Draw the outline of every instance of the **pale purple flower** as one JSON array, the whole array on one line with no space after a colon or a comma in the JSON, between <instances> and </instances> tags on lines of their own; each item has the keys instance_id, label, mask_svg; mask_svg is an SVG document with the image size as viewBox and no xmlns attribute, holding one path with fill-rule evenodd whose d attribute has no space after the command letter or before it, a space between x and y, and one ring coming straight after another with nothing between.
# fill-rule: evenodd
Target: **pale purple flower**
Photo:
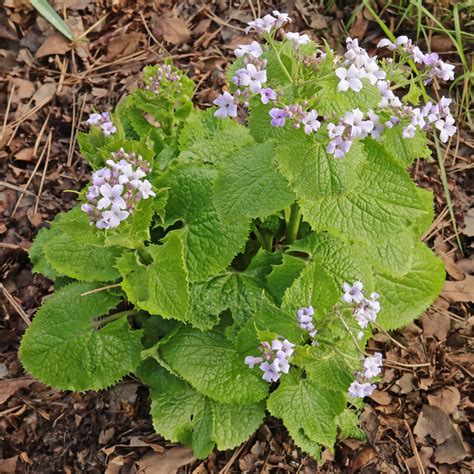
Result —
<instances>
[{"instance_id":1,"label":"pale purple flower","mask_svg":"<svg viewBox=\"0 0 474 474\"><path fill-rule=\"evenodd\" d=\"M123 191L123 185L117 184L113 186L107 183L100 186L100 192L103 197L99 200L97 205L98 209L104 209L110 206L115 206L119 208L124 209L127 207L125 202L121 195Z\"/></svg>"},{"instance_id":2,"label":"pale purple flower","mask_svg":"<svg viewBox=\"0 0 474 474\"><path fill-rule=\"evenodd\" d=\"M363 85L359 78L361 74L359 70L353 64L347 69L343 67L337 68L335 72L337 77L340 79L338 85L338 91L346 91L350 89L356 92L358 92L362 89Z\"/></svg>"},{"instance_id":3,"label":"pale purple flower","mask_svg":"<svg viewBox=\"0 0 474 474\"><path fill-rule=\"evenodd\" d=\"M268 101L273 101L277 99L277 95L275 91L273 89L269 88L262 88L260 91L261 99L261 103L266 104L270 102Z\"/></svg>"},{"instance_id":4,"label":"pale purple flower","mask_svg":"<svg viewBox=\"0 0 474 474\"><path fill-rule=\"evenodd\" d=\"M300 35L300 33L294 32L288 32L286 33L285 34L285 38L291 41L292 41L294 46L297 47L301 45L307 44L310 40L309 36L306 34Z\"/></svg>"},{"instance_id":5,"label":"pale purple flower","mask_svg":"<svg viewBox=\"0 0 474 474\"><path fill-rule=\"evenodd\" d=\"M352 140L347 139L345 140L338 136L337 135L334 139L329 142L327 146L326 151L334 156L335 159L339 159L344 157L349 151L352 145Z\"/></svg>"},{"instance_id":6,"label":"pale purple flower","mask_svg":"<svg viewBox=\"0 0 474 474\"><path fill-rule=\"evenodd\" d=\"M333 123L329 123L327 127L328 133L329 138L333 139L334 138L342 136L346 128L342 125L337 125Z\"/></svg>"},{"instance_id":7,"label":"pale purple flower","mask_svg":"<svg viewBox=\"0 0 474 474\"><path fill-rule=\"evenodd\" d=\"M353 381L348 390L348 394L353 398L363 398L371 395L376 388L376 384L371 384L368 382L364 383L360 383L357 381Z\"/></svg>"},{"instance_id":8,"label":"pale purple flower","mask_svg":"<svg viewBox=\"0 0 474 474\"><path fill-rule=\"evenodd\" d=\"M253 41L252 43L244 45L239 45L237 49L234 50L236 57L242 57L245 55L254 56L252 57L256 58L260 57L263 53L261 45L256 41Z\"/></svg>"},{"instance_id":9,"label":"pale purple flower","mask_svg":"<svg viewBox=\"0 0 474 474\"><path fill-rule=\"evenodd\" d=\"M445 62L440 59L437 64L431 69L429 73L430 77L435 77L440 79L444 81L449 81L454 79L454 72L455 66L451 64Z\"/></svg>"},{"instance_id":10,"label":"pale purple flower","mask_svg":"<svg viewBox=\"0 0 474 474\"><path fill-rule=\"evenodd\" d=\"M245 29L245 33L248 34L250 30L254 29L258 34L270 33L273 28L277 23L277 19L272 16L268 14L261 18L257 18L256 20L249 22L247 27Z\"/></svg>"},{"instance_id":11,"label":"pale purple flower","mask_svg":"<svg viewBox=\"0 0 474 474\"><path fill-rule=\"evenodd\" d=\"M425 55L420 49L418 46L413 46L411 53L413 60L417 63L425 64Z\"/></svg>"},{"instance_id":12,"label":"pale purple flower","mask_svg":"<svg viewBox=\"0 0 474 474\"><path fill-rule=\"evenodd\" d=\"M403 128L402 132L402 136L405 138L412 138L414 137L416 132L416 127L412 124L410 124Z\"/></svg>"},{"instance_id":13,"label":"pale purple flower","mask_svg":"<svg viewBox=\"0 0 474 474\"><path fill-rule=\"evenodd\" d=\"M261 357L260 357L249 356L245 357L245 364L249 366L250 369L254 368L254 366L263 362L263 358Z\"/></svg>"},{"instance_id":14,"label":"pale purple flower","mask_svg":"<svg viewBox=\"0 0 474 474\"><path fill-rule=\"evenodd\" d=\"M129 216L129 212L122 209L118 205L113 205L111 209L103 212L103 219L108 223L110 228L114 228L119 226L120 222L124 220Z\"/></svg>"},{"instance_id":15,"label":"pale purple flower","mask_svg":"<svg viewBox=\"0 0 474 474\"><path fill-rule=\"evenodd\" d=\"M286 13L281 13L277 10L273 10L272 14L276 21L274 25L275 28L280 28L286 24L287 23L291 23L292 21L288 14Z\"/></svg>"},{"instance_id":16,"label":"pale purple flower","mask_svg":"<svg viewBox=\"0 0 474 474\"><path fill-rule=\"evenodd\" d=\"M312 306L307 307L303 307L297 310L297 320L299 324L300 328L304 329L304 330L308 331L309 335L313 338L316 336L317 332L313 323L314 310Z\"/></svg>"},{"instance_id":17,"label":"pale purple flower","mask_svg":"<svg viewBox=\"0 0 474 474\"><path fill-rule=\"evenodd\" d=\"M344 293L342 297L342 301L349 303L361 303L364 299L363 290L363 285L361 281L357 281L352 285L348 284L350 283L345 282L342 286Z\"/></svg>"},{"instance_id":18,"label":"pale purple flower","mask_svg":"<svg viewBox=\"0 0 474 474\"><path fill-rule=\"evenodd\" d=\"M440 140L444 143L448 142L449 137L452 137L456 132L457 128L454 124L455 120L450 114L444 119L446 120L440 119L435 122L435 126L440 132Z\"/></svg>"},{"instance_id":19,"label":"pale purple flower","mask_svg":"<svg viewBox=\"0 0 474 474\"><path fill-rule=\"evenodd\" d=\"M343 119L343 122L351 127L350 136L353 138L364 138L374 129L374 124L369 120L363 120L363 112L357 108L349 112L346 112Z\"/></svg>"},{"instance_id":20,"label":"pale purple flower","mask_svg":"<svg viewBox=\"0 0 474 474\"><path fill-rule=\"evenodd\" d=\"M378 295L377 293L372 293L370 299L363 298L363 299L356 307L353 314L359 325L363 329L367 328L368 324L376 321L377 315L381 308L380 303L377 301Z\"/></svg>"},{"instance_id":21,"label":"pale purple flower","mask_svg":"<svg viewBox=\"0 0 474 474\"><path fill-rule=\"evenodd\" d=\"M436 66L439 62L440 61L439 56L437 53L429 53L424 56L424 64L430 66Z\"/></svg>"},{"instance_id":22,"label":"pale purple flower","mask_svg":"<svg viewBox=\"0 0 474 474\"><path fill-rule=\"evenodd\" d=\"M286 109L272 108L269 112L270 117L272 118L271 123L272 126L277 127L284 127L286 119L288 116Z\"/></svg>"},{"instance_id":23,"label":"pale purple flower","mask_svg":"<svg viewBox=\"0 0 474 474\"><path fill-rule=\"evenodd\" d=\"M279 360L275 359L272 363L264 362L260 365L260 369L264 372L262 378L269 383L274 382L276 382L280 377L280 365Z\"/></svg>"},{"instance_id":24,"label":"pale purple flower","mask_svg":"<svg viewBox=\"0 0 474 474\"><path fill-rule=\"evenodd\" d=\"M226 91L218 97L213 101L213 104L218 106L218 109L214 112L214 116L219 117L217 118L236 117L237 115L237 106L234 101L234 97L228 92Z\"/></svg>"},{"instance_id":25,"label":"pale purple flower","mask_svg":"<svg viewBox=\"0 0 474 474\"><path fill-rule=\"evenodd\" d=\"M363 364L364 370L363 375L368 379L372 378L376 376L381 373L382 361L382 354L377 352L373 356L365 357Z\"/></svg>"},{"instance_id":26,"label":"pale purple flower","mask_svg":"<svg viewBox=\"0 0 474 474\"><path fill-rule=\"evenodd\" d=\"M396 49L396 45L390 40L387 38L382 38L378 43L376 47L379 48L387 48L391 50L395 50Z\"/></svg>"},{"instance_id":27,"label":"pale purple flower","mask_svg":"<svg viewBox=\"0 0 474 474\"><path fill-rule=\"evenodd\" d=\"M143 181L139 181L138 188L140 192L142 198L146 200L147 199L152 196L152 197L156 196L156 193L152 190L152 186L150 182L147 180Z\"/></svg>"},{"instance_id":28,"label":"pale purple flower","mask_svg":"<svg viewBox=\"0 0 474 474\"><path fill-rule=\"evenodd\" d=\"M303 117L302 121L304 125L304 130L306 134L310 134L314 132L318 131L321 126L321 124L317 119L318 115L318 111L316 110L311 110L310 112L306 113L307 114Z\"/></svg>"},{"instance_id":29,"label":"pale purple flower","mask_svg":"<svg viewBox=\"0 0 474 474\"><path fill-rule=\"evenodd\" d=\"M102 118L100 114L96 113L92 113L89 117L86 123L91 126L99 126L102 120L101 120Z\"/></svg>"},{"instance_id":30,"label":"pale purple flower","mask_svg":"<svg viewBox=\"0 0 474 474\"><path fill-rule=\"evenodd\" d=\"M252 93L258 93L262 88L262 84L266 82L267 80L266 70L262 70L258 69L254 64L248 63L245 68L239 69L233 79L236 84L240 86L248 86Z\"/></svg>"},{"instance_id":31,"label":"pale purple flower","mask_svg":"<svg viewBox=\"0 0 474 474\"><path fill-rule=\"evenodd\" d=\"M109 136L115 133L117 130L115 126L112 122L105 122L100 125L100 126L105 136Z\"/></svg>"},{"instance_id":32,"label":"pale purple flower","mask_svg":"<svg viewBox=\"0 0 474 474\"><path fill-rule=\"evenodd\" d=\"M286 339L282 341L278 339L276 339L272 341L271 349L275 351L281 352L283 353L285 357L289 357L293 354L295 345L290 342ZM277 356L278 358L278 353Z\"/></svg>"}]
</instances>

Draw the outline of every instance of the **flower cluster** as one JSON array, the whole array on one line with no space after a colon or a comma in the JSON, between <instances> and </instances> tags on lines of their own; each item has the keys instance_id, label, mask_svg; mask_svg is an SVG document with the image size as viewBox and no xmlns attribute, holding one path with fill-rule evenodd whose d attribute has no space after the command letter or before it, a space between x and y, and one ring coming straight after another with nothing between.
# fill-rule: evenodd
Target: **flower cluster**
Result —
<instances>
[{"instance_id":1,"label":"flower cluster","mask_svg":"<svg viewBox=\"0 0 474 474\"><path fill-rule=\"evenodd\" d=\"M101 127L102 131L105 136L109 136L115 133L117 130L111 119L110 112L105 112L101 113L92 113L86 122L90 126Z\"/></svg>"},{"instance_id":2,"label":"flower cluster","mask_svg":"<svg viewBox=\"0 0 474 474\"><path fill-rule=\"evenodd\" d=\"M115 228L133 212L140 201L155 195L150 182L144 178L150 170L150 164L134 153L127 153L122 149L111 154L113 158L106 161L107 166L93 173L92 178L92 184L88 189L86 195L87 202L82 205L81 209L89 215L90 222L101 229Z\"/></svg>"},{"instance_id":3,"label":"flower cluster","mask_svg":"<svg viewBox=\"0 0 474 474\"><path fill-rule=\"evenodd\" d=\"M282 373L288 373L290 365L289 363L289 359L293 353L295 345L287 340L275 339L271 343L263 342L259 348L263 356L256 357L252 356L247 356L245 359L245 364L252 368L257 364L263 372L262 378L269 383L278 381Z\"/></svg>"},{"instance_id":4,"label":"flower cluster","mask_svg":"<svg viewBox=\"0 0 474 474\"><path fill-rule=\"evenodd\" d=\"M272 13L272 15L268 14L261 18L249 22L247 28L246 26L245 33L247 34L253 29L257 34L261 35L265 33L270 33L282 27L286 24L292 21L286 13L281 13L275 9Z\"/></svg>"},{"instance_id":5,"label":"flower cluster","mask_svg":"<svg viewBox=\"0 0 474 474\"><path fill-rule=\"evenodd\" d=\"M455 66L445 62L440 59L438 53L423 53L418 46L414 45L411 39L406 36L398 36L394 42L388 39L382 39L377 45L378 48L386 48L390 50L408 54L415 62L424 66L427 68L428 76L427 82L431 81L434 77L446 81L453 80Z\"/></svg>"},{"instance_id":6,"label":"flower cluster","mask_svg":"<svg viewBox=\"0 0 474 474\"><path fill-rule=\"evenodd\" d=\"M351 384L348 390L348 394L353 398L362 398L371 395L377 386L369 381L380 374L382 365L382 353L376 353L372 356L366 357L363 362L363 372L356 372L356 379Z\"/></svg>"},{"instance_id":7,"label":"flower cluster","mask_svg":"<svg viewBox=\"0 0 474 474\"><path fill-rule=\"evenodd\" d=\"M286 119L290 119L294 128L300 128L302 125L306 134L310 134L319 130L321 123L318 119L319 115L317 110L304 111L302 106L298 104L294 105L286 106L282 108L272 108L269 112L272 126L277 127L285 127Z\"/></svg>"},{"instance_id":8,"label":"flower cluster","mask_svg":"<svg viewBox=\"0 0 474 474\"><path fill-rule=\"evenodd\" d=\"M146 81L147 82L146 87L147 90L157 93L159 93L163 82L165 80L172 82L179 81L179 75L173 70L172 65L164 64L157 67L156 72L153 76L148 77Z\"/></svg>"},{"instance_id":9,"label":"flower cluster","mask_svg":"<svg viewBox=\"0 0 474 474\"><path fill-rule=\"evenodd\" d=\"M314 310L312 306L308 307L303 307L297 310L297 320L300 327L308 332L311 338L315 338L317 331L313 323Z\"/></svg>"},{"instance_id":10,"label":"flower cluster","mask_svg":"<svg viewBox=\"0 0 474 474\"><path fill-rule=\"evenodd\" d=\"M408 138L412 138L415 134L417 129L424 130L434 125L439 131L441 141L445 143L451 137L456 133L457 128L454 124L455 120L450 113L449 107L451 103L451 98L442 97L437 105L429 102L420 108L403 107L402 113L411 122L403 128L403 137Z\"/></svg>"},{"instance_id":11,"label":"flower cluster","mask_svg":"<svg viewBox=\"0 0 474 474\"><path fill-rule=\"evenodd\" d=\"M342 301L352 306L352 313L362 329L366 329L370 323L374 323L381 308L380 303L376 300L379 298L379 294L375 292L371 293L370 297L366 298L364 294L362 282L357 281L352 285L344 282L342 286L344 293L342 297Z\"/></svg>"}]
</instances>

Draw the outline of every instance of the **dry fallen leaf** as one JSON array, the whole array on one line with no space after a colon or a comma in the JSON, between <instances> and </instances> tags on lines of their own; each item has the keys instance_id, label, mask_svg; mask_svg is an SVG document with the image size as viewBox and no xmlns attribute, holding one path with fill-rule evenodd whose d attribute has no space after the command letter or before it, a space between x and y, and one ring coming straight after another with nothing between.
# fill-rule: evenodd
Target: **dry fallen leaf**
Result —
<instances>
[{"instance_id":1,"label":"dry fallen leaf","mask_svg":"<svg viewBox=\"0 0 474 474\"><path fill-rule=\"evenodd\" d=\"M461 437L457 431L453 429L453 435L444 443L439 446L435 450L435 454L434 458L437 463L445 464L451 464L455 463L464 459L466 455L466 451Z\"/></svg>"},{"instance_id":2,"label":"dry fallen leaf","mask_svg":"<svg viewBox=\"0 0 474 474\"><path fill-rule=\"evenodd\" d=\"M36 59L46 56L58 54L59 55L63 55L71 49L71 45L69 41L61 34L57 32L54 32L50 35L46 39L37 51L35 55Z\"/></svg>"},{"instance_id":3,"label":"dry fallen leaf","mask_svg":"<svg viewBox=\"0 0 474 474\"><path fill-rule=\"evenodd\" d=\"M18 455L9 458L1 459L0 460L0 472L3 474L17 473L17 469Z\"/></svg>"},{"instance_id":4,"label":"dry fallen leaf","mask_svg":"<svg viewBox=\"0 0 474 474\"><path fill-rule=\"evenodd\" d=\"M182 44L187 42L190 38L191 33L185 21L179 18L173 17L157 17L153 24L153 33L157 36L162 37L167 42L173 44Z\"/></svg>"},{"instance_id":5,"label":"dry fallen leaf","mask_svg":"<svg viewBox=\"0 0 474 474\"><path fill-rule=\"evenodd\" d=\"M474 207L471 207L466 213L464 217L464 227L461 231L466 235L470 237L474 237Z\"/></svg>"},{"instance_id":6,"label":"dry fallen leaf","mask_svg":"<svg viewBox=\"0 0 474 474\"><path fill-rule=\"evenodd\" d=\"M453 279L458 280L463 280L465 277L464 273L460 267L453 261L452 257L442 251L436 249L436 252L443 261L447 272Z\"/></svg>"},{"instance_id":7,"label":"dry fallen leaf","mask_svg":"<svg viewBox=\"0 0 474 474\"><path fill-rule=\"evenodd\" d=\"M428 394L428 401L431 406L435 406L439 408L445 412L449 414L453 414L461 400L460 392L457 388L452 386L439 389L432 394Z\"/></svg>"},{"instance_id":8,"label":"dry fallen leaf","mask_svg":"<svg viewBox=\"0 0 474 474\"><path fill-rule=\"evenodd\" d=\"M28 80L23 79L19 78L11 78L11 82L15 87L14 94L12 99L14 103L15 102L24 99L28 99L35 93L35 88L34 83Z\"/></svg>"},{"instance_id":9,"label":"dry fallen leaf","mask_svg":"<svg viewBox=\"0 0 474 474\"><path fill-rule=\"evenodd\" d=\"M465 279L461 281L446 281L441 294L444 298L451 302L474 302L474 276L467 275Z\"/></svg>"},{"instance_id":10,"label":"dry fallen leaf","mask_svg":"<svg viewBox=\"0 0 474 474\"><path fill-rule=\"evenodd\" d=\"M428 435L438 444L442 444L454 434L454 428L450 419L449 415L436 406L424 405L418 419L413 431L419 440L424 440Z\"/></svg>"},{"instance_id":11,"label":"dry fallen leaf","mask_svg":"<svg viewBox=\"0 0 474 474\"><path fill-rule=\"evenodd\" d=\"M33 379L24 377L25 378L12 379L8 379L0 381L0 405L4 403L19 389L27 387L35 381ZM2 471L0 468L0 472Z\"/></svg>"},{"instance_id":12,"label":"dry fallen leaf","mask_svg":"<svg viewBox=\"0 0 474 474\"><path fill-rule=\"evenodd\" d=\"M164 452L163 454L160 454L153 452L145 454L140 460L135 463L137 470L137 474L173 474L177 472L180 467L194 462L196 459L193 454L192 449L180 446L178 446Z\"/></svg>"},{"instance_id":13,"label":"dry fallen leaf","mask_svg":"<svg viewBox=\"0 0 474 474\"><path fill-rule=\"evenodd\" d=\"M21 150L14 155L14 159L21 161L31 161L34 155L34 147L29 147Z\"/></svg>"},{"instance_id":14,"label":"dry fallen leaf","mask_svg":"<svg viewBox=\"0 0 474 474\"><path fill-rule=\"evenodd\" d=\"M55 82L48 82L43 84L42 84L34 94L33 96L33 100L36 104L43 100L49 100L53 97L56 92L56 88L57 86Z\"/></svg>"},{"instance_id":15,"label":"dry fallen leaf","mask_svg":"<svg viewBox=\"0 0 474 474\"><path fill-rule=\"evenodd\" d=\"M424 334L425 335L435 336L439 341L445 341L451 326L451 320L446 316L442 314L435 312L426 313L422 316L421 321L423 326Z\"/></svg>"},{"instance_id":16,"label":"dry fallen leaf","mask_svg":"<svg viewBox=\"0 0 474 474\"><path fill-rule=\"evenodd\" d=\"M474 254L467 258L459 260L456 262L458 266L462 270L466 273L470 274L474 274Z\"/></svg>"},{"instance_id":17,"label":"dry fallen leaf","mask_svg":"<svg viewBox=\"0 0 474 474\"><path fill-rule=\"evenodd\" d=\"M125 34L111 38L108 44L107 49L107 54L104 59L106 61L110 61L119 57L124 57L134 53L138 50L139 44L143 37L142 33L134 32L129 33Z\"/></svg>"}]
</instances>

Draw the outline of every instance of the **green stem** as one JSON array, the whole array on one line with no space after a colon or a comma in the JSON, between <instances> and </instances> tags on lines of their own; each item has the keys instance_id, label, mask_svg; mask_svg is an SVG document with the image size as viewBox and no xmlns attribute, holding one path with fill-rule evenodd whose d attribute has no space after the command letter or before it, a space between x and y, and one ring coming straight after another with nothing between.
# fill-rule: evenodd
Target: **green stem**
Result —
<instances>
[{"instance_id":1,"label":"green stem","mask_svg":"<svg viewBox=\"0 0 474 474\"><path fill-rule=\"evenodd\" d=\"M275 45L274 39L269 35L265 35L268 42L271 46L276 55L276 59L282 70L284 72L290 83L293 83L293 79L291 75L282 61L278 50L277 49Z\"/></svg>"},{"instance_id":2,"label":"green stem","mask_svg":"<svg viewBox=\"0 0 474 474\"><path fill-rule=\"evenodd\" d=\"M273 241L273 236L265 233L259 230L257 226L253 223L252 228L252 229L261 247L270 252L272 251Z\"/></svg>"},{"instance_id":3,"label":"green stem","mask_svg":"<svg viewBox=\"0 0 474 474\"><path fill-rule=\"evenodd\" d=\"M100 319L95 319L91 322L92 326L96 329L102 328L104 326L109 323L117 320L125 316L136 313L136 311L132 310L126 310L121 312L112 314L107 316Z\"/></svg>"},{"instance_id":4,"label":"green stem","mask_svg":"<svg viewBox=\"0 0 474 474\"><path fill-rule=\"evenodd\" d=\"M291 244L297 238L300 224L301 220L301 211L298 204L294 202L291 207L289 217L286 228L286 243Z\"/></svg>"}]
</instances>

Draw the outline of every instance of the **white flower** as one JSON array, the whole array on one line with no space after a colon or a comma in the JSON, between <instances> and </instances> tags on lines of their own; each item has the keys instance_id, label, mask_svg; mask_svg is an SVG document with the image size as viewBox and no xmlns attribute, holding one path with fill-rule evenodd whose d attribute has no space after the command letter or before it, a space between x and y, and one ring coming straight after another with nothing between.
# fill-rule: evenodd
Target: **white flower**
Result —
<instances>
[{"instance_id":1,"label":"white flower","mask_svg":"<svg viewBox=\"0 0 474 474\"><path fill-rule=\"evenodd\" d=\"M232 117L237 117L237 106L234 102L234 97L226 91L216 99L214 100L213 104L217 105L219 108L214 112L214 116L219 118Z\"/></svg>"},{"instance_id":2,"label":"white flower","mask_svg":"<svg viewBox=\"0 0 474 474\"><path fill-rule=\"evenodd\" d=\"M376 388L376 384L371 384L368 382L364 383L360 383L357 381L353 381L348 390L348 394L353 398L363 398L371 395Z\"/></svg>"},{"instance_id":3,"label":"white flower","mask_svg":"<svg viewBox=\"0 0 474 474\"><path fill-rule=\"evenodd\" d=\"M380 374L382 365L382 353L376 353L372 356L366 357L363 362L364 372L364 376L369 379L374 377Z\"/></svg>"},{"instance_id":4,"label":"white flower","mask_svg":"<svg viewBox=\"0 0 474 474\"><path fill-rule=\"evenodd\" d=\"M118 227L121 221L125 220L129 216L129 212L123 210L118 206L114 205L111 209L103 212L103 218L105 222L107 222L109 227L112 228Z\"/></svg>"},{"instance_id":5,"label":"white flower","mask_svg":"<svg viewBox=\"0 0 474 474\"><path fill-rule=\"evenodd\" d=\"M329 138L333 139L333 138L341 136L344 132L345 128L343 125L336 125L333 123L329 123L327 127L328 133Z\"/></svg>"},{"instance_id":6,"label":"white flower","mask_svg":"<svg viewBox=\"0 0 474 474\"><path fill-rule=\"evenodd\" d=\"M350 112L346 112L343 119L344 123L351 126L351 131L350 133L352 138L363 138L367 136L374 128L374 124L370 120L366 121L363 120L363 114L361 110L357 108Z\"/></svg>"},{"instance_id":7,"label":"white flower","mask_svg":"<svg viewBox=\"0 0 474 474\"><path fill-rule=\"evenodd\" d=\"M260 57L263 53L261 46L257 41L253 41L252 43L244 45L239 45L237 49L236 48L234 52L236 56L237 57L241 57L247 54L256 58Z\"/></svg>"},{"instance_id":8,"label":"white flower","mask_svg":"<svg viewBox=\"0 0 474 474\"><path fill-rule=\"evenodd\" d=\"M239 69L236 73L240 86L248 86L252 93L259 93L262 88L262 84L267 81L266 71L257 69L257 67L253 64L247 64L245 68Z\"/></svg>"},{"instance_id":9,"label":"white flower","mask_svg":"<svg viewBox=\"0 0 474 474\"><path fill-rule=\"evenodd\" d=\"M103 197L99 200L97 205L98 209L103 209L107 208L112 205L118 208L125 209L127 205L121 195L123 191L123 185L117 184L112 187L110 184L106 183L100 186L100 192Z\"/></svg>"},{"instance_id":10,"label":"white flower","mask_svg":"<svg viewBox=\"0 0 474 474\"><path fill-rule=\"evenodd\" d=\"M316 132L321 127L321 123L317 120L318 114L317 110L312 110L306 114L303 118L302 121L304 125L304 130L306 134L311 134L309 133Z\"/></svg>"},{"instance_id":11,"label":"white flower","mask_svg":"<svg viewBox=\"0 0 474 474\"><path fill-rule=\"evenodd\" d=\"M391 50L395 50L396 49L396 45L390 40L387 38L383 38L385 39L380 40L376 47L379 48L387 48Z\"/></svg>"},{"instance_id":12,"label":"white flower","mask_svg":"<svg viewBox=\"0 0 474 474\"><path fill-rule=\"evenodd\" d=\"M441 119L435 122L435 126L440 132L440 140L444 143L448 142L449 137L453 136L456 132L457 128L454 124L455 122L454 118L450 115L448 115L445 120Z\"/></svg>"},{"instance_id":13,"label":"white flower","mask_svg":"<svg viewBox=\"0 0 474 474\"><path fill-rule=\"evenodd\" d=\"M270 33L272 29L277 23L277 19L272 16L268 14L261 18L257 18L256 20L249 22L247 27L245 28L245 32L247 35L252 28L259 34L265 33Z\"/></svg>"},{"instance_id":14,"label":"white flower","mask_svg":"<svg viewBox=\"0 0 474 474\"><path fill-rule=\"evenodd\" d=\"M287 32L285 35L286 39L292 41L295 47L306 44L311 40L307 34L300 35L299 33L295 32Z\"/></svg>"},{"instance_id":15,"label":"white flower","mask_svg":"<svg viewBox=\"0 0 474 474\"><path fill-rule=\"evenodd\" d=\"M336 69L335 73L340 80L338 84L338 90L344 92L350 89L356 92L358 92L362 89L363 85L359 78L361 74L359 69L352 65L348 69L341 67Z\"/></svg>"},{"instance_id":16,"label":"white flower","mask_svg":"<svg viewBox=\"0 0 474 474\"><path fill-rule=\"evenodd\" d=\"M139 190L141 194L141 197L146 200L147 199L151 196L156 196L156 193L152 190L152 186L150 182L147 180L143 181L140 181L138 187Z\"/></svg>"}]
</instances>

